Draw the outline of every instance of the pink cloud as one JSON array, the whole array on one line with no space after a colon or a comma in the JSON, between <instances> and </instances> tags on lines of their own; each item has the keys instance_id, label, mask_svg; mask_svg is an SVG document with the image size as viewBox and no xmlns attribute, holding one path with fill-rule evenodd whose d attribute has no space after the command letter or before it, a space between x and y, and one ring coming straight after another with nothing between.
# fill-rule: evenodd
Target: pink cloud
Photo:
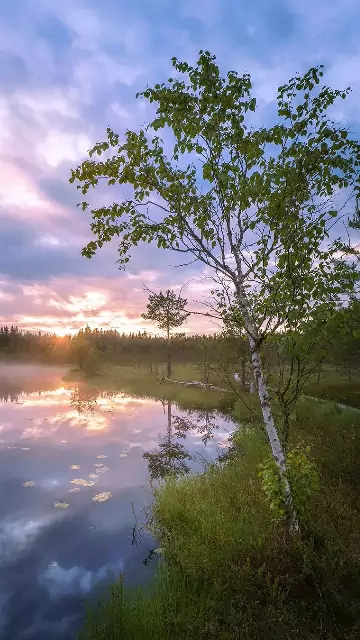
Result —
<instances>
[{"instance_id":1,"label":"pink cloud","mask_svg":"<svg viewBox=\"0 0 360 640\"><path fill-rule=\"evenodd\" d=\"M132 287L133 279L128 274L122 274L117 278L110 279L100 278L83 278L77 281L66 278L55 278L46 283L18 284L15 292L11 294L11 282L0 282L0 299L1 305L0 324L17 325L23 330L55 332L61 334L76 332L88 324L92 328L113 328L125 333L144 330L157 333L158 331L154 323L142 319L141 315L146 309L148 293L138 286ZM217 329L205 319L194 315L182 329L188 332L208 330L213 331ZM204 311L203 307L195 302L196 286L188 291L189 308L193 310ZM159 289L153 281L155 290ZM204 293L200 290L198 298Z\"/></svg>"}]
</instances>

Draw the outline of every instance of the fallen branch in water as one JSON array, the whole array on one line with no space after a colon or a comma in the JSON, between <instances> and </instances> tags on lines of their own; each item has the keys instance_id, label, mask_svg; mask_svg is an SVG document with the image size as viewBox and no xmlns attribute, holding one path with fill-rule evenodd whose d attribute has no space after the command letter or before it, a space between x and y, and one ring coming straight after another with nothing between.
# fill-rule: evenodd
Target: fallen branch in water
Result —
<instances>
[{"instance_id":1,"label":"fallen branch in water","mask_svg":"<svg viewBox=\"0 0 360 640\"><path fill-rule=\"evenodd\" d=\"M227 393L229 391L228 390L206 383L205 383L198 381L193 381L187 382L174 380L163 376L161 380L160 379L160 384L164 381L183 385L187 387L194 387L201 388L207 390L215 390Z\"/></svg>"}]
</instances>

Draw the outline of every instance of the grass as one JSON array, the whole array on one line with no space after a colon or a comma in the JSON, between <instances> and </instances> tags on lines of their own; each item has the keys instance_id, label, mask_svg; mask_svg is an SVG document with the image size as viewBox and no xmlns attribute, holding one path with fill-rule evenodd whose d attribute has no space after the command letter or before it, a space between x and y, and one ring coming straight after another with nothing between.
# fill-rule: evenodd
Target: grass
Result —
<instances>
[{"instance_id":1,"label":"grass","mask_svg":"<svg viewBox=\"0 0 360 640\"><path fill-rule=\"evenodd\" d=\"M356 640L360 635L360 503L358 498L360 485L360 420L355 412L303 399L299 404L293 420L291 433L292 445L303 441L311 445L311 455L320 473L322 490L311 501L300 539L290 539L280 525L274 522L257 474L257 465L268 450L266 439L257 418L256 405L250 413L239 400L233 408L239 417L248 416L247 427L237 432L232 453L226 463L214 466L201 475L168 481L157 490L149 524L163 550L165 559L150 589L127 590L120 584L115 586L110 597L89 618L81 638L95 640L181 640L290 639Z\"/></svg>"},{"instance_id":2,"label":"grass","mask_svg":"<svg viewBox=\"0 0 360 640\"><path fill-rule=\"evenodd\" d=\"M161 375L157 376L147 368L138 369L132 366L111 366L100 370L97 375L87 379L89 385L102 391L111 390L117 390L137 396L148 397L174 401L181 408L199 410L214 410L224 403L224 398L227 394L212 390L204 391L194 388L190 388L164 381L160 383ZM201 368L194 365L175 365L172 378L182 381L201 380ZM63 378L67 383L86 379L83 373L78 369L73 369ZM218 378L213 376L211 382L220 386Z\"/></svg>"},{"instance_id":3,"label":"grass","mask_svg":"<svg viewBox=\"0 0 360 640\"><path fill-rule=\"evenodd\" d=\"M314 379L304 387L304 393L329 401L333 401L360 409L360 377L358 373L349 384L349 380L333 371L324 373L318 384Z\"/></svg>"},{"instance_id":4,"label":"grass","mask_svg":"<svg viewBox=\"0 0 360 640\"><path fill-rule=\"evenodd\" d=\"M72 368L64 378L66 382L86 380L89 385L102 391L111 390L116 390L135 395L175 401L181 408L198 409L226 409L235 402L226 394L210 390L205 391L193 388L189 388L166 382L160 383L164 368L159 366L158 375L148 367L135 368L132 364L128 366L104 365L94 376L86 378L79 368ZM304 394L332 402L336 402L360 409L360 376L359 372L352 374L352 380L349 384L347 376L342 374L329 365L323 368L319 384L315 375L309 380L304 388ZM194 364L174 364L172 378L181 381L203 380L203 366ZM216 373L213 369L209 368L209 382L216 386L229 389L229 393L233 398L233 392L224 378ZM249 404L248 395L239 395Z\"/></svg>"}]
</instances>

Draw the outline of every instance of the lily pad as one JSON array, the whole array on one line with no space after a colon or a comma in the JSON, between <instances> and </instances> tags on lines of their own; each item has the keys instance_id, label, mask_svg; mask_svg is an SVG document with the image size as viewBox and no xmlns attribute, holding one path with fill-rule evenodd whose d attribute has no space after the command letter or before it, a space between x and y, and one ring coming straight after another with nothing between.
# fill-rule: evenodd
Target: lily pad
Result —
<instances>
[{"instance_id":1,"label":"lily pad","mask_svg":"<svg viewBox=\"0 0 360 640\"><path fill-rule=\"evenodd\" d=\"M93 501L98 502L102 502L106 501L112 497L112 496L111 492L102 492L102 493L95 495L92 499Z\"/></svg>"},{"instance_id":2,"label":"lily pad","mask_svg":"<svg viewBox=\"0 0 360 640\"><path fill-rule=\"evenodd\" d=\"M69 503L63 502L55 502L53 506L56 508L58 508L65 509L69 507Z\"/></svg>"},{"instance_id":3,"label":"lily pad","mask_svg":"<svg viewBox=\"0 0 360 640\"><path fill-rule=\"evenodd\" d=\"M96 483L93 481L89 481L85 479L75 479L71 480L71 482L72 484L79 485L86 487L91 487L95 485Z\"/></svg>"}]
</instances>

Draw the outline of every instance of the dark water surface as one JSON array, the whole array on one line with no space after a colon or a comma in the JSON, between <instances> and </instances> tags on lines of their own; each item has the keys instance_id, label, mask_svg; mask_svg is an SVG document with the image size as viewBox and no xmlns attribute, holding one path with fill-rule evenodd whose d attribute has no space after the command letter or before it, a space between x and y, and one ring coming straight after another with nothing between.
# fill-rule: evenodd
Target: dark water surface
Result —
<instances>
[{"instance_id":1,"label":"dark water surface","mask_svg":"<svg viewBox=\"0 0 360 640\"><path fill-rule=\"evenodd\" d=\"M155 566L151 563L145 567L143 562L155 542L145 535L137 546L131 543L136 518L144 519L144 507L151 504L150 473L154 479L160 477L170 468L181 471L202 469L199 455L208 460L214 459L225 445L233 426L220 417L206 413L186 413L173 406L152 400L107 393L96 394L86 386L78 387L65 384L61 379L65 372L62 368L27 365L0 364L0 637L6 640L71 640L76 637L84 617L85 606L91 598L96 598L123 572L128 583L145 583L151 576Z\"/></svg>"}]
</instances>

